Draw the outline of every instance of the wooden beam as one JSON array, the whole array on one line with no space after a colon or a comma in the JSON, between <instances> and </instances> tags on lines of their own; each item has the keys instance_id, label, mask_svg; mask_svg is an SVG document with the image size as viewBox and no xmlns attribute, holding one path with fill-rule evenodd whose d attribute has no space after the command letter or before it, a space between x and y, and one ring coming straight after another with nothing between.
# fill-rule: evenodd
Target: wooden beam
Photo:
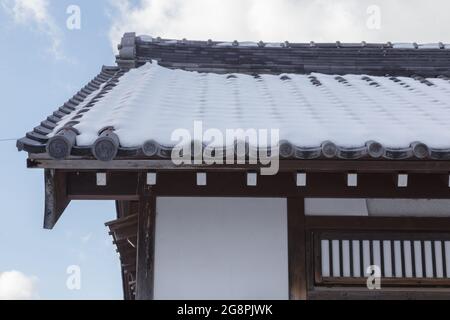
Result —
<instances>
[{"instance_id":1,"label":"wooden beam","mask_svg":"<svg viewBox=\"0 0 450 320\"><path fill-rule=\"evenodd\" d=\"M296 172L300 171L313 172L346 172L369 173L396 173L400 172L417 173L446 173L450 172L450 161L425 160L344 160L316 159L318 160L280 160L280 172ZM89 160L76 158L67 160L56 160L47 158L41 155L35 155L31 154L27 162L28 168L44 168L74 170L145 170L150 171L154 170L163 171L202 171L206 172L217 171L231 172L236 171L258 171L262 165L253 165L249 164L239 165L208 165L204 164L198 165L187 165L177 166L170 160L134 159L119 159L107 162L96 160Z\"/></svg>"},{"instance_id":2,"label":"wooden beam","mask_svg":"<svg viewBox=\"0 0 450 320\"><path fill-rule=\"evenodd\" d=\"M403 289L412 288L423 288L450 287L450 280L446 278L408 278L405 277L401 278L382 278L382 287L387 288L405 288ZM328 287L332 286L337 287L344 287L349 286L366 288L367 282L367 278L365 277L354 278L334 277L329 277L327 278L323 278L322 281L317 285Z\"/></svg>"},{"instance_id":3,"label":"wooden beam","mask_svg":"<svg viewBox=\"0 0 450 320\"><path fill-rule=\"evenodd\" d=\"M108 175L108 182L106 186L97 186L97 171L90 171L88 172L66 172L67 178L68 197L72 200L139 200L138 183L138 172L110 172Z\"/></svg>"},{"instance_id":4,"label":"wooden beam","mask_svg":"<svg viewBox=\"0 0 450 320\"><path fill-rule=\"evenodd\" d=\"M70 202L68 198L67 193L66 174L61 172L57 170L50 169L46 169L44 174L45 184L45 198L44 221L44 229L53 229L56 224L64 211Z\"/></svg>"},{"instance_id":5,"label":"wooden beam","mask_svg":"<svg viewBox=\"0 0 450 320\"><path fill-rule=\"evenodd\" d=\"M370 291L365 288L337 287L331 288L316 288L308 293L308 299L313 300L392 300L450 300L450 291L446 288L414 288L413 290L394 288L388 288Z\"/></svg>"},{"instance_id":6,"label":"wooden beam","mask_svg":"<svg viewBox=\"0 0 450 320\"><path fill-rule=\"evenodd\" d=\"M297 187L294 174L282 172L274 176L258 176L258 185L250 187L247 186L245 172L234 172L230 173L212 172L208 174L208 188L202 188L195 186L191 181L195 181L194 172L160 172L157 192L158 196L221 196L254 197L296 197L327 198L400 198L408 199L415 198L438 199L450 199L450 189L441 179L439 174L411 174L409 183L407 188L398 188L393 178L397 174L379 173L358 174L358 187L348 187L345 178L347 173L309 173L307 187Z\"/></svg>"},{"instance_id":7,"label":"wooden beam","mask_svg":"<svg viewBox=\"0 0 450 320\"><path fill-rule=\"evenodd\" d=\"M450 219L446 218L434 218L412 217L352 217L348 216L336 217L319 217L307 216L305 220L306 229L311 232L318 230L341 231L343 230L354 231L362 230L367 231L379 231L381 230L394 232L405 231L412 231L416 230L438 232L448 232L450 229Z\"/></svg>"},{"instance_id":8,"label":"wooden beam","mask_svg":"<svg viewBox=\"0 0 450 320\"><path fill-rule=\"evenodd\" d=\"M152 191L152 187L146 184L146 174L141 174L140 179L141 193L140 197L138 223L137 265L136 284L136 300L153 300L154 296L154 251L156 211L156 198Z\"/></svg>"},{"instance_id":9,"label":"wooden beam","mask_svg":"<svg viewBox=\"0 0 450 320\"><path fill-rule=\"evenodd\" d=\"M212 196L261 197L278 197L343 198L386 198L409 199L413 198L436 199L450 199L450 189L444 178L449 174L409 174L408 187L398 189L396 181L397 173L368 173L358 174L358 187L348 187L346 180L347 173L309 173L307 187L298 186L294 174L282 172L274 176L258 176L258 184L252 187L247 186L246 172L208 172L208 183L207 187L196 185L196 172L174 171L176 172L158 172L158 184L155 190L158 196L181 196L204 197ZM126 171L114 170L108 171L108 185L99 187L96 182L96 171L67 172L67 179L68 199L73 200L139 200L138 183L138 175L147 171Z\"/></svg>"},{"instance_id":10,"label":"wooden beam","mask_svg":"<svg viewBox=\"0 0 450 320\"><path fill-rule=\"evenodd\" d=\"M288 198L287 201L288 227L288 252L289 274L289 294L290 300L307 300L307 286L306 265L305 236L305 229L304 222L305 218L304 213L304 198Z\"/></svg>"}]
</instances>

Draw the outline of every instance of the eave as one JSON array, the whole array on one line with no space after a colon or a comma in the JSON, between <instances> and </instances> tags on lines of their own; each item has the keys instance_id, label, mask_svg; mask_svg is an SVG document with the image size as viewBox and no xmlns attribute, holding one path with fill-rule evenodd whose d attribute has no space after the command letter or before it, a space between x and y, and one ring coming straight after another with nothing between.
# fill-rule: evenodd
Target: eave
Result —
<instances>
[{"instance_id":1,"label":"eave","mask_svg":"<svg viewBox=\"0 0 450 320\"><path fill-rule=\"evenodd\" d=\"M149 159L121 158L106 162L90 158L72 157L65 160L55 160L44 154L30 154L27 160L27 168L33 168L67 170L115 170L138 171L195 171L218 172L245 172L254 171L259 172L263 166L260 164L231 164L215 165L199 164L175 165L170 159ZM279 167L279 172L337 172L343 173L348 172L371 173L396 173L400 172L411 173L432 173L445 174L450 173L450 161L440 160L346 160L326 159L304 160L285 160L281 159Z\"/></svg>"}]
</instances>

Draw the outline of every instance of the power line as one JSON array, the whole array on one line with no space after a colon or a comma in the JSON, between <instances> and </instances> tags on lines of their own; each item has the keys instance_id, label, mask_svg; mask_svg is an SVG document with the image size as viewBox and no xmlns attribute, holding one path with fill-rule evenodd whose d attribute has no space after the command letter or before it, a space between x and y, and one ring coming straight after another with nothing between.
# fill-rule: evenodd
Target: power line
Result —
<instances>
[{"instance_id":1,"label":"power line","mask_svg":"<svg viewBox=\"0 0 450 320\"><path fill-rule=\"evenodd\" d=\"M19 139L10 138L12 139L0 139L0 142L7 142L16 141Z\"/></svg>"}]
</instances>

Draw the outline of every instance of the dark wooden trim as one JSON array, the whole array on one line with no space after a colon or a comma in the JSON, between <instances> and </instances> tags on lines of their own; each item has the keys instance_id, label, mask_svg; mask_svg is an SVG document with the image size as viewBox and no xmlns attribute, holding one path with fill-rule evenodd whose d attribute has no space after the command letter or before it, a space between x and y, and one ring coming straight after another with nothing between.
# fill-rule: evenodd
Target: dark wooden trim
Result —
<instances>
[{"instance_id":1,"label":"dark wooden trim","mask_svg":"<svg viewBox=\"0 0 450 320\"><path fill-rule=\"evenodd\" d=\"M66 174L57 170L50 169L46 169L44 174L45 184L45 195L44 228L47 229L53 229L56 224L64 211L70 202L70 201L67 195L67 189Z\"/></svg>"},{"instance_id":2,"label":"dark wooden trim","mask_svg":"<svg viewBox=\"0 0 450 320\"><path fill-rule=\"evenodd\" d=\"M392 173L396 172L419 173L450 173L450 161L424 160L336 160L318 159L316 160L280 160L280 172L295 172L299 171L310 172L342 172L365 173ZM259 171L262 165L253 165L249 164L237 165L189 165L177 166L170 160L132 159L119 159L107 162L95 160L89 160L76 158L67 160L56 160L50 159L44 155L31 154L28 160L27 164L29 168L44 168L74 170L146 170L169 171L202 171L206 172L221 171L227 172L244 171Z\"/></svg>"},{"instance_id":3,"label":"dark wooden trim","mask_svg":"<svg viewBox=\"0 0 450 320\"><path fill-rule=\"evenodd\" d=\"M352 233L356 231L375 231L379 230L390 231L408 231L413 233L419 230L423 232L430 231L448 233L450 232L450 218L430 218L408 217L323 217L318 217L306 216L305 223L307 230L312 231L316 230L329 231L337 231L342 232L347 231Z\"/></svg>"},{"instance_id":4,"label":"dark wooden trim","mask_svg":"<svg viewBox=\"0 0 450 320\"><path fill-rule=\"evenodd\" d=\"M306 266L306 248L304 222L304 198L287 198L287 205L288 229L288 252L289 274L289 295L291 300L307 300Z\"/></svg>"},{"instance_id":5,"label":"dark wooden trim","mask_svg":"<svg viewBox=\"0 0 450 320\"><path fill-rule=\"evenodd\" d=\"M116 207L117 219L125 218L132 215L136 215L138 212L138 201L122 201L118 200L117 202L116 200Z\"/></svg>"},{"instance_id":6,"label":"dark wooden trim","mask_svg":"<svg viewBox=\"0 0 450 320\"><path fill-rule=\"evenodd\" d=\"M401 288L387 288L379 290L369 290L366 288L349 288L336 286L332 288L316 288L308 293L308 299L311 300L424 300L450 300L450 290L447 288L414 288L413 290Z\"/></svg>"},{"instance_id":7,"label":"dark wooden trim","mask_svg":"<svg viewBox=\"0 0 450 320\"><path fill-rule=\"evenodd\" d=\"M404 289L410 287L450 287L450 279L436 278L407 278L403 277L401 278L383 278L381 283L382 287L401 287ZM364 288L366 288L366 282L367 278L362 277L358 278L346 278L328 277L326 278L322 278L321 282L317 285L324 286L340 286L344 287L357 286Z\"/></svg>"},{"instance_id":8,"label":"dark wooden trim","mask_svg":"<svg viewBox=\"0 0 450 320\"><path fill-rule=\"evenodd\" d=\"M311 261L310 266L310 270L311 270L309 274L313 276L313 278L310 278L311 283L309 286L309 291L313 290L317 283L320 283L322 280L322 276L321 269L322 271L321 248L321 244L318 233L306 232L307 235L310 235L311 241L311 253L305 258ZM330 276L333 272L332 267L332 259L330 259L329 264ZM330 254L331 256L331 246L333 245L329 241L329 246Z\"/></svg>"},{"instance_id":9,"label":"dark wooden trim","mask_svg":"<svg viewBox=\"0 0 450 320\"><path fill-rule=\"evenodd\" d=\"M400 241L409 241L412 237L416 241L422 240L429 241L435 241L439 240L450 241L450 235L449 231L433 231L430 233L418 226L414 229L406 230L399 230L393 231L382 229L377 229L366 231L364 229L358 230L351 230L343 229L340 231L324 231L320 232L321 239L346 240L361 240L363 238L368 241L381 240ZM417 220L418 224L421 220ZM369 248L372 244L370 242Z\"/></svg>"},{"instance_id":10,"label":"dark wooden trim","mask_svg":"<svg viewBox=\"0 0 450 320\"><path fill-rule=\"evenodd\" d=\"M250 187L246 185L246 172L208 172L208 183L207 187L196 185L196 172L158 172L157 196L179 196L202 197L218 196L223 197L282 197L341 198L401 198L450 199L450 188L443 182L442 174L411 174L409 178L409 186L405 188L397 188L393 178L395 174L385 173L375 173L360 174L358 178L358 187L350 188L346 186L344 177L347 173L309 173L308 178L308 185L304 187L296 187L295 174L283 172L273 176L258 176L258 185ZM107 186L96 186L96 171L63 171L67 176L67 182L68 196L70 200L128 200L137 201L139 197L137 181L139 174L144 172L134 171L128 171L107 171Z\"/></svg>"},{"instance_id":11,"label":"dark wooden trim","mask_svg":"<svg viewBox=\"0 0 450 320\"><path fill-rule=\"evenodd\" d=\"M107 172L107 186L97 186L96 177L96 171L89 171L87 172L64 172L67 176L67 186L69 199L74 200L131 200L138 201L140 192L139 191L138 180L139 172Z\"/></svg>"},{"instance_id":12,"label":"dark wooden trim","mask_svg":"<svg viewBox=\"0 0 450 320\"><path fill-rule=\"evenodd\" d=\"M307 233L305 229L305 258L306 272L305 274L308 293L314 288L315 284L315 278L321 275L317 273L314 267L317 262L316 261L318 255L317 254L318 251L315 249L316 241L314 241L315 234L312 232L308 232Z\"/></svg>"},{"instance_id":13,"label":"dark wooden trim","mask_svg":"<svg viewBox=\"0 0 450 320\"><path fill-rule=\"evenodd\" d=\"M151 187L146 185L145 175L143 173L140 177L140 186L142 187L142 191L139 206L138 229L137 260L136 283L137 283L136 292L136 300L153 300L154 296L154 261L155 239L156 204L156 198Z\"/></svg>"}]
</instances>

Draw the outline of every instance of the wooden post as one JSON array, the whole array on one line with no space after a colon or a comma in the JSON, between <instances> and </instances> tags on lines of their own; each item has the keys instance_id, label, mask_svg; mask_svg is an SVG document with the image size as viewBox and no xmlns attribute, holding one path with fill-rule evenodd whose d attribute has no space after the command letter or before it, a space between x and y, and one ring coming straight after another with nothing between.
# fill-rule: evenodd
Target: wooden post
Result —
<instances>
[{"instance_id":1,"label":"wooden post","mask_svg":"<svg viewBox=\"0 0 450 320\"><path fill-rule=\"evenodd\" d=\"M67 196L67 188L66 177L65 173L57 170L51 169L46 169L44 174L45 182L45 198L44 221L44 229L53 229L63 212L70 202Z\"/></svg>"},{"instance_id":2,"label":"wooden post","mask_svg":"<svg viewBox=\"0 0 450 320\"><path fill-rule=\"evenodd\" d=\"M288 229L288 242L289 276L289 294L290 300L307 300L307 294L306 251L305 221L304 206L304 198L291 197L287 199Z\"/></svg>"},{"instance_id":3,"label":"wooden post","mask_svg":"<svg viewBox=\"0 0 450 320\"><path fill-rule=\"evenodd\" d=\"M154 296L153 292L154 280L154 261L155 231L156 209L156 198L153 192L153 187L146 184L146 174L144 173L139 176L140 184L140 196L138 216L138 226L136 278L136 300L153 300Z\"/></svg>"}]
</instances>

